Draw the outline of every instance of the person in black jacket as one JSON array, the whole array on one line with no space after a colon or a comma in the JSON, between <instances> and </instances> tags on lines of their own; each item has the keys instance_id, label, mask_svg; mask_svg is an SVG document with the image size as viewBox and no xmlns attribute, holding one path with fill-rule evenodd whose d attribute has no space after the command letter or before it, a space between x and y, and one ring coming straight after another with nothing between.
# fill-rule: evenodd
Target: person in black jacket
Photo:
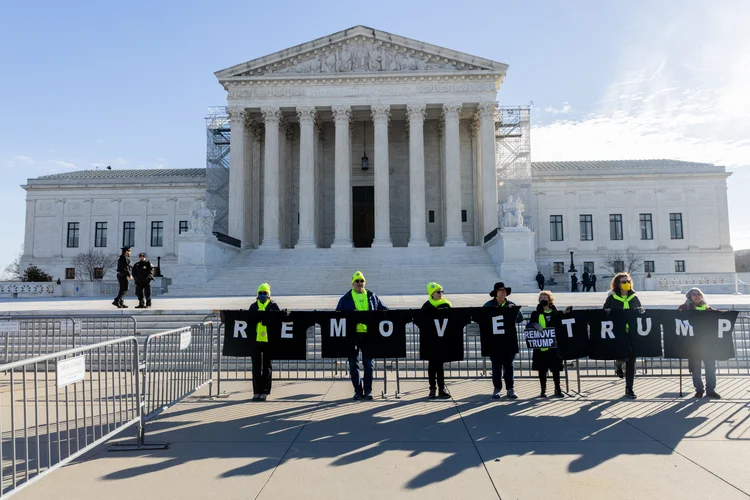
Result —
<instances>
[{"instance_id":1,"label":"person in black jacket","mask_svg":"<svg viewBox=\"0 0 750 500\"><path fill-rule=\"evenodd\" d=\"M132 279L132 271L130 257L130 247L126 246L122 248L122 252L117 263L116 274L119 286L119 291L112 304L119 308L127 308L128 306L124 304L123 299L127 293L129 284L128 281Z\"/></svg>"},{"instance_id":2,"label":"person in black jacket","mask_svg":"<svg viewBox=\"0 0 750 500\"><path fill-rule=\"evenodd\" d=\"M499 399L502 388L503 379L505 381L507 392L507 396L512 399L517 399L518 397L514 390L514 370L513 363L517 349L516 352L508 353L502 356L490 356L492 370L493 390L492 399ZM516 304L507 299L512 290L511 287L505 287L504 282L497 282L489 294L492 298L483 305L483 307L517 307ZM523 314L519 311L517 318L517 323L523 322Z\"/></svg>"},{"instance_id":3,"label":"person in black jacket","mask_svg":"<svg viewBox=\"0 0 750 500\"><path fill-rule=\"evenodd\" d=\"M590 287L590 274L586 271L585 270L582 276L582 291L585 292L589 291Z\"/></svg>"},{"instance_id":4,"label":"person in black jacket","mask_svg":"<svg viewBox=\"0 0 750 500\"><path fill-rule=\"evenodd\" d=\"M356 271L352 277L352 289L341 297L336 307L336 311L377 310L388 310L375 293L365 289L365 277L360 271ZM374 368L374 360L363 349L362 353L364 370L364 379L360 379L359 361L358 356L360 348L355 346L355 351L349 358L350 374L355 393L353 397L354 400L372 400L372 380ZM365 335L367 331L366 325L358 323L356 328L358 337Z\"/></svg>"},{"instance_id":5,"label":"person in black jacket","mask_svg":"<svg viewBox=\"0 0 750 500\"><path fill-rule=\"evenodd\" d=\"M452 398L445 386L444 371L444 362L440 359L428 359L429 398L433 399L437 398L446 399ZM444 297L444 291L441 285L432 282L427 285L427 289L429 296L428 300L422 305L422 310L426 310L451 308L452 304Z\"/></svg>"},{"instance_id":6,"label":"person in black jacket","mask_svg":"<svg viewBox=\"0 0 750 500\"><path fill-rule=\"evenodd\" d=\"M564 369L562 360L556 348L541 348L539 349L534 349L532 357L532 370L537 371L541 389L540 397L546 397L547 375L548 370L552 373L554 385L554 397L564 397L561 387L560 380L560 372ZM560 313L554 305L555 297L550 291L543 291L539 296L539 302L537 307L530 317L529 321L532 327L538 330L552 328L558 325L560 321ZM568 312L573 308L569 307L564 312Z\"/></svg>"},{"instance_id":7,"label":"person in black jacket","mask_svg":"<svg viewBox=\"0 0 750 500\"><path fill-rule=\"evenodd\" d=\"M132 267L132 276L136 286L136 293L139 303L135 308L151 308L151 287L150 283L154 278L154 269L151 263L147 259L145 253L139 253L139 261ZM144 301L144 294L145 296L145 304Z\"/></svg>"},{"instance_id":8,"label":"person in black jacket","mask_svg":"<svg viewBox=\"0 0 750 500\"><path fill-rule=\"evenodd\" d=\"M573 274L571 277L571 292L577 292L578 290L578 279L576 274Z\"/></svg>"},{"instance_id":9,"label":"person in black jacket","mask_svg":"<svg viewBox=\"0 0 750 500\"><path fill-rule=\"evenodd\" d=\"M641 304L632 287L632 279L628 273L622 272L615 275L611 282L610 288L610 292L604 304L603 308L608 311L612 309L624 310L633 309L643 310ZM615 370L618 377L626 379L626 385L625 396L634 400L636 396L633 390L634 383L636 358L632 356L627 359L615 361ZM623 375L623 364L625 364L625 372Z\"/></svg>"},{"instance_id":10,"label":"person in black jacket","mask_svg":"<svg viewBox=\"0 0 750 500\"><path fill-rule=\"evenodd\" d=\"M545 280L545 278L541 272L539 270L535 278L538 285L540 291L544 290Z\"/></svg>"},{"instance_id":11,"label":"person in black jacket","mask_svg":"<svg viewBox=\"0 0 750 500\"><path fill-rule=\"evenodd\" d=\"M593 291L596 292L596 286L597 278L595 273L591 273L591 274L589 277L590 284L590 288L593 288Z\"/></svg>"},{"instance_id":12,"label":"person in black jacket","mask_svg":"<svg viewBox=\"0 0 750 500\"><path fill-rule=\"evenodd\" d=\"M253 383L253 401L266 401L268 395L270 395L272 384L272 367L271 360L269 356L267 327L261 322L256 324L256 337L251 356L252 361ZM258 288L256 301L249 306L249 311L281 311L276 302L271 300L271 291L269 283L262 283Z\"/></svg>"}]
</instances>

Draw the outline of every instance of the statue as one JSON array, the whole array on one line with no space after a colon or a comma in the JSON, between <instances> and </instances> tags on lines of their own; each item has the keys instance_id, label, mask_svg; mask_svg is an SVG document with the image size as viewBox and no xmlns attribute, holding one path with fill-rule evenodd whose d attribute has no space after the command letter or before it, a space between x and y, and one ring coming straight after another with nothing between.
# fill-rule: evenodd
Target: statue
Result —
<instances>
[{"instance_id":1,"label":"statue","mask_svg":"<svg viewBox=\"0 0 750 500\"><path fill-rule=\"evenodd\" d=\"M200 207L191 211L189 219L189 228L188 233L199 234L212 235L215 215L215 211L208 209L206 206L205 200L201 200Z\"/></svg>"},{"instance_id":2,"label":"statue","mask_svg":"<svg viewBox=\"0 0 750 500\"><path fill-rule=\"evenodd\" d=\"M524 206L521 201L514 201L512 194L508 199L508 201L502 204L503 216L503 227L517 227L521 228L524 227L524 223L523 216Z\"/></svg>"}]
</instances>

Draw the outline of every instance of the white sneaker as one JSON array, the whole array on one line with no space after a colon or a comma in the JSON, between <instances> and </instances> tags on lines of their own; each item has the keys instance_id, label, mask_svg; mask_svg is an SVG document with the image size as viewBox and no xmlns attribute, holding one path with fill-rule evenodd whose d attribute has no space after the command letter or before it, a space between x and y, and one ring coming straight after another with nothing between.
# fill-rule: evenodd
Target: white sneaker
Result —
<instances>
[{"instance_id":1,"label":"white sneaker","mask_svg":"<svg viewBox=\"0 0 750 500\"><path fill-rule=\"evenodd\" d=\"M515 391L513 390L508 390L507 392L507 396L512 399L517 399L518 397Z\"/></svg>"},{"instance_id":2,"label":"white sneaker","mask_svg":"<svg viewBox=\"0 0 750 500\"><path fill-rule=\"evenodd\" d=\"M500 399L501 390L496 388L493 390L492 399Z\"/></svg>"}]
</instances>

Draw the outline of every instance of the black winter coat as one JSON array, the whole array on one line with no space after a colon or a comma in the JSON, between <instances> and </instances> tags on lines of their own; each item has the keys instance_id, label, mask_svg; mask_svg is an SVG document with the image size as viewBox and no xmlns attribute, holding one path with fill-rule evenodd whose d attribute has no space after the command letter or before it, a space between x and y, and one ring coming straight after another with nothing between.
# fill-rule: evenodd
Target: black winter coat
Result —
<instances>
[{"instance_id":1,"label":"black winter coat","mask_svg":"<svg viewBox=\"0 0 750 500\"><path fill-rule=\"evenodd\" d=\"M139 261L134 264L132 268L132 274L133 278L137 284L147 284L154 279L154 268L149 260L143 261Z\"/></svg>"},{"instance_id":2,"label":"black winter coat","mask_svg":"<svg viewBox=\"0 0 750 500\"><path fill-rule=\"evenodd\" d=\"M132 271L131 262L130 258L123 253L119 258L117 264L116 272L118 277L127 277L131 276Z\"/></svg>"}]
</instances>

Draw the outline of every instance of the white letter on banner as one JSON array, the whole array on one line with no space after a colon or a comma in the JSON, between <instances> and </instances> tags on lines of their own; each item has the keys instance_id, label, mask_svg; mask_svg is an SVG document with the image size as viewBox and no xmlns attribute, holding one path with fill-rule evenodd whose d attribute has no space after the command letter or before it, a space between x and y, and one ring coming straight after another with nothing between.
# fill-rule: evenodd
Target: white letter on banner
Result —
<instances>
[{"instance_id":1,"label":"white letter on banner","mask_svg":"<svg viewBox=\"0 0 750 500\"><path fill-rule=\"evenodd\" d=\"M233 337L237 339L239 335L243 338L247 338L246 329L248 325L247 322L243 321L235 321Z\"/></svg>"},{"instance_id":2,"label":"white letter on banner","mask_svg":"<svg viewBox=\"0 0 750 500\"><path fill-rule=\"evenodd\" d=\"M681 336L679 335L686 336L694 336L694 331L688 320L682 321L676 318L675 321L676 325L675 326L676 330L675 331L676 335Z\"/></svg>"},{"instance_id":3,"label":"white letter on banner","mask_svg":"<svg viewBox=\"0 0 750 500\"><path fill-rule=\"evenodd\" d=\"M379 331L382 337L390 337L393 331L393 323L390 321L384 321L379 324ZM387 332L385 328L385 327L387 326Z\"/></svg>"},{"instance_id":4,"label":"white letter on banner","mask_svg":"<svg viewBox=\"0 0 750 500\"><path fill-rule=\"evenodd\" d=\"M576 323L574 318L570 318L568 319L564 319L560 322L567 327L567 331L568 337L572 339L573 335L572 325Z\"/></svg>"},{"instance_id":5,"label":"white letter on banner","mask_svg":"<svg viewBox=\"0 0 750 500\"><path fill-rule=\"evenodd\" d=\"M492 320L493 334L503 334L505 333L503 320L503 316L496 316L498 317L493 317Z\"/></svg>"},{"instance_id":6,"label":"white letter on banner","mask_svg":"<svg viewBox=\"0 0 750 500\"><path fill-rule=\"evenodd\" d=\"M342 337L346 337L346 318L341 318L337 319L335 318L331 318L331 331L330 336Z\"/></svg>"},{"instance_id":7,"label":"white letter on banner","mask_svg":"<svg viewBox=\"0 0 750 500\"><path fill-rule=\"evenodd\" d=\"M644 318L637 318L637 330L639 335L643 336L647 336L650 332L652 327L652 323L651 318L646 318L646 330L644 330L642 324L642 319Z\"/></svg>"},{"instance_id":8,"label":"white letter on banner","mask_svg":"<svg viewBox=\"0 0 750 500\"><path fill-rule=\"evenodd\" d=\"M438 336L442 338L444 336L445 330L447 327L448 322L448 318L444 318L442 321L442 329L438 319L434 320L437 331Z\"/></svg>"},{"instance_id":9,"label":"white letter on banner","mask_svg":"<svg viewBox=\"0 0 750 500\"><path fill-rule=\"evenodd\" d=\"M612 321L601 321L601 339L607 338L614 339L615 337L613 333L613 329L614 325Z\"/></svg>"},{"instance_id":10,"label":"white letter on banner","mask_svg":"<svg viewBox=\"0 0 750 500\"><path fill-rule=\"evenodd\" d=\"M731 322L727 319L718 319L718 338L723 339L724 333L728 333L732 331L732 327Z\"/></svg>"},{"instance_id":11,"label":"white letter on banner","mask_svg":"<svg viewBox=\"0 0 750 500\"><path fill-rule=\"evenodd\" d=\"M292 339L293 337L292 330L293 332L293 323L289 322L282 322L281 334L281 338L286 339Z\"/></svg>"}]
</instances>

